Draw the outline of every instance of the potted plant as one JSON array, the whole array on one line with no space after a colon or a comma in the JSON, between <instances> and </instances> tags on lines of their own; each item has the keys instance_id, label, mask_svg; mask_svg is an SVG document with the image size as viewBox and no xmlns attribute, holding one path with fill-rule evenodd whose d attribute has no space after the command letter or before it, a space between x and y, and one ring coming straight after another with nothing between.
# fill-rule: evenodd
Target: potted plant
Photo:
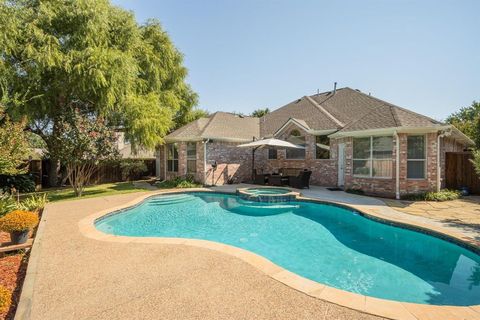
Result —
<instances>
[{"instance_id":1,"label":"potted plant","mask_svg":"<svg viewBox=\"0 0 480 320\"><path fill-rule=\"evenodd\" d=\"M29 236L29 231L33 228L38 224L38 216L35 212L20 210L15 210L0 218L0 230L10 233L11 241L14 244L20 244L24 243L28 240Z\"/></svg>"}]
</instances>

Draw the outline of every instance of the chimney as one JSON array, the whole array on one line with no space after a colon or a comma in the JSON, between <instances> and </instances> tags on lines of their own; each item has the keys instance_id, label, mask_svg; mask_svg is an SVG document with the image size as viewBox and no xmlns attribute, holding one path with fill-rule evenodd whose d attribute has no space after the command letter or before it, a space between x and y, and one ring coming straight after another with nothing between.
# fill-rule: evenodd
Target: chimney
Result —
<instances>
[{"instance_id":1,"label":"chimney","mask_svg":"<svg viewBox=\"0 0 480 320\"><path fill-rule=\"evenodd\" d=\"M334 82L334 85L333 94L337 93L336 92L337 82Z\"/></svg>"}]
</instances>

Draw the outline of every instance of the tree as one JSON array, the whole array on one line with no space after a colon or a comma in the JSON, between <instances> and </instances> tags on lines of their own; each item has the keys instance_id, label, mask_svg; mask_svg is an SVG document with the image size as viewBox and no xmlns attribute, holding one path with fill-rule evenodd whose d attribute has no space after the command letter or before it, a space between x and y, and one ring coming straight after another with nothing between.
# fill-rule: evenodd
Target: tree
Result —
<instances>
[{"instance_id":1,"label":"tree","mask_svg":"<svg viewBox=\"0 0 480 320\"><path fill-rule=\"evenodd\" d=\"M61 121L65 111L73 108L106 120L105 124L111 127L122 127L133 148L141 147L152 149L163 142L163 137L175 126L175 122L189 117L193 107L197 102L197 96L185 82L187 71L183 64L182 54L176 49L158 21L150 20L141 26L136 22L132 13L112 5L108 0L54 0L48 1L26 0L0 0L0 28L2 32L0 39L0 78L8 80L8 86L0 90L18 93L25 97L23 104L8 107L8 113L16 120L26 115L30 129L45 141L52 164L49 174L51 184L56 184L60 157L52 143L58 143L61 136Z\"/></svg>"},{"instance_id":2,"label":"tree","mask_svg":"<svg viewBox=\"0 0 480 320\"><path fill-rule=\"evenodd\" d=\"M101 117L97 117L93 114L83 114L77 109L73 110L68 110L61 115L57 122L58 129L58 134L50 137L51 143L56 145L54 151L59 159L65 166L68 180L74 191L77 196L82 196L84 188L99 165L106 162L114 160L118 157L118 151L116 145L116 138L115 133L111 128L106 125L105 119Z\"/></svg>"},{"instance_id":3,"label":"tree","mask_svg":"<svg viewBox=\"0 0 480 320\"><path fill-rule=\"evenodd\" d=\"M480 103L475 101L468 107L462 107L459 111L454 113L447 118L445 122L452 124L475 142L477 148L480 148Z\"/></svg>"},{"instance_id":4,"label":"tree","mask_svg":"<svg viewBox=\"0 0 480 320\"><path fill-rule=\"evenodd\" d=\"M17 122L12 122L4 112L0 110L0 175L12 176L26 173L27 169L27 161L29 154L29 146L27 137L24 131L25 125L25 121Z\"/></svg>"},{"instance_id":5,"label":"tree","mask_svg":"<svg viewBox=\"0 0 480 320\"><path fill-rule=\"evenodd\" d=\"M260 118L264 116L269 113L270 113L270 112L269 108L263 108L265 109L260 109L254 110L251 114L252 117L256 117Z\"/></svg>"},{"instance_id":6,"label":"tree","mask_svg":"<svg viewBox=\"0 0 480 320\"><path fill-rule=\"evenodd\" d=\"M471 159L472 164L473 163L475 170L479 176L480 174L480 148L479 150L475 150L473 153L473 159Z\"/></svg>"}]
</instances>

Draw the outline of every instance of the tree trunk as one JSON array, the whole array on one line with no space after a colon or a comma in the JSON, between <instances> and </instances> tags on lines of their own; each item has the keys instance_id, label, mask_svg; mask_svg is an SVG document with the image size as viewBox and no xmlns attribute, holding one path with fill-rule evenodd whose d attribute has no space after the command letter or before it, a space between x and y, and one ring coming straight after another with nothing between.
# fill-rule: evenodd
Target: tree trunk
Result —
<instances>
[{"instance_id":1,"label":"tree trunk","mask_svg":"<svg viewBox=\"0 0 480 320\"><path fill-rule=\"evenodd\" d=\"M59 175L58 175L60 167L60 161L57 159L51 158L50 161L50 166L48 172L48 182L50 187L54 187L58 186L59 179L58 178Z\"/></svg>"}]
</instances>

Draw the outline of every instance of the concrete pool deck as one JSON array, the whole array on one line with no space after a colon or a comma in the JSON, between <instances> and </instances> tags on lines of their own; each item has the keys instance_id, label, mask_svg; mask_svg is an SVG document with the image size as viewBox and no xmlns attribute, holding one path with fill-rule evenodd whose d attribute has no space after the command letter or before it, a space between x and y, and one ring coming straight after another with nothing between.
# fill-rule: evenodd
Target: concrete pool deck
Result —
<instances>
[{"instance_id":1,"label":"concrete pool deck","mask_svg":"<svg viewBox=\"0 0 480 320\"><path fill-rule=\"evenodd\" d=\"M323 291L319 299L293 289L309 292L315 297L316 287L308 282L289 284L290 273L264 264L271 276L250 265L266 263L262 261L247 261L248 257L218 252L218 247L207 242L202 248L184 239L176 242L148 241L104 235L104 242L84 236L86 225L81 222L90 217L105 213L156 193L151 191L130 194L78 200L48 204L46 217L41 226L42 233L35 243L30 264L26 282L30 288L23 289L21 306L17 315L17 319L110 319L131 318L154 319L248 319L252 318L271 319L381 319L350 308L399 319L480 319L480 309L476 307L437 307L412 305L402 307L402 311L390 316L395 307L380 310L386 306L371 298L359 302L336 289ZM365 211L373 210L380 214L405 214L389 211L384 204L365 201L370 198L349 195L343 198L340 193L313 188L301 191L305 196L320 197L324 200L355 202ZM224 191L235 186L226 186L213 189ZM337 305L323 300L336 301Z\"/></svg>"}]
</instances>

